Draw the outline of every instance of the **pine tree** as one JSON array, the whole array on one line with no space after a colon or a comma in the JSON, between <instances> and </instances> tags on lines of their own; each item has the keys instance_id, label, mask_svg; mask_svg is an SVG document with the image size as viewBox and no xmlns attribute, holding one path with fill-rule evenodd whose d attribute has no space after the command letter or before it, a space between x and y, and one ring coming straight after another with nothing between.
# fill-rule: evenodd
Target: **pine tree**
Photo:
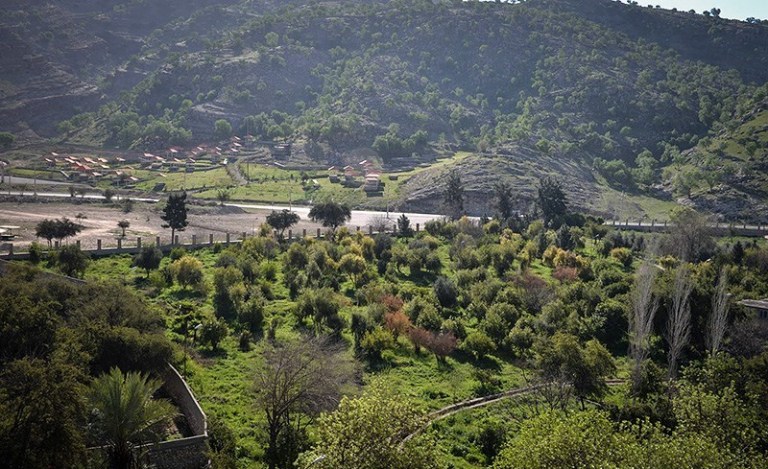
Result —
<instances>
[{"instance_id":1,"label":"pine tree","mask_svg":"<svg viewBox=\"0 0 768 469\"><path fill-rule=\"evenodd\" d=\"M444 194L444 201L451 217L455 219L459 218L464 213L464 188L460 176L456 170L454 170L449 173Z\"/></svg>"},{"instance_id":2,"label":"pine tree","mask_svg":"<svg viewBox=\"0 0 768 469\"><path fill-rule=\"evenodd\" d=\"M175 243L175 232L184 230L188 223L187 221L186 192L183 192L179 194L171 194L163 211L163 215L160 217L167 223L161 226L164 228L171 228L172 232L171 239L171 244Z\"/></svg>"}]
</instances>

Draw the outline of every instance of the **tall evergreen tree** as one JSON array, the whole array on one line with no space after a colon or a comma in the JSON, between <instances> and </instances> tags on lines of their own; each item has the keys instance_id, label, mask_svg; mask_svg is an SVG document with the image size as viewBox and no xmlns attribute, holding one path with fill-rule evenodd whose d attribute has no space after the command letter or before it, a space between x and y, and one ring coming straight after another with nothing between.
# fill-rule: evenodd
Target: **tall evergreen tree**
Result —
<instances>
[{"instance_id":1,"label":"tall evergreen tree","mask_svg":"<svg viewBox=\"0 0 768 469\"><path fill-rule=\"evenodd\" d=\"M452 170L448 175L448 177L444 194L444 201L450 216L455 219L459 218L464 213L464 188L459 174L456 170Z\"/></svg>"},{"instance_id":2,"label":"tall evergreen tree","mask_svg":"<svg viewBox=\"0 0 768 469\"><path fill-rule=\"evenodd\" d=\"M171 228L172 232L171 239L171 244L175 243L175 231L183 231L188 224L187 220L186 191L178 194L171 194L169 197L161 217L166 223L161 226L164 228Z\"/></svg>"},{"instance_id":3,"label":"tall evergreen tree","mask_svg":"<svg viewBox=\"0 0 768 469\"><path fill-rule=\"evenodd\" d=\"M513 210L512 189L509 183L503 181L494 184L494 194L496 201L495 207L500 220L505 221L511 217Z\"/></svg>"},{"instance_id":4,"label":"tall evergreen tree","mask_svg":"<svg viewBox=\"0 0 768 469\"><path fill-rule=\"evenodd\" d=\"M542 213L543 218L546 225L552 225L566 215L567 211L567 202L565 194L563 193L561 184L552 178L546 177L540 180L540 186L538 190L538 206Z\"/></svg>"}]
</instances>

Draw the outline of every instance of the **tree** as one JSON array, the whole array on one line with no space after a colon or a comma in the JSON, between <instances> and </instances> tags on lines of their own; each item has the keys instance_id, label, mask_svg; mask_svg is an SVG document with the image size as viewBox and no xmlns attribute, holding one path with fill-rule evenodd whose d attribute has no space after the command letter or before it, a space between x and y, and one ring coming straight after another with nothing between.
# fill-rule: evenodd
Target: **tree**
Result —
<instances>
[{"instance_id":1,"label":"tree","mask_svg":"<svg viewBox=\"0 0 768 469\"><path fill-rule=\"evenodd\" d=\"M57 237L57 228L55 220L45 219L36 225L36 229L35 233L36 237L45 239L47 240L49 249L51 248L52 244L52 240Z\"/></svg>"},{"instance_id":2,"label":"tree","mask_svg":"<svg viewBox=\"0 0 768 469\"><path fill-rule=\"evenodd\" d=\"M461 348L466 351L472 354L477 360L482 359L488 354L494 352L496 349L496 344L484 332L476 331L469 334L463 342Z\"/></svg>"},{"instance_id":3,"label":"tree","mask_svg":"<svg viewBox=\"0 0 768 469\"><path fill-rule=\"evenodd\" d=\"M148 245L143 247L133 258L133 266L146 270L146 276L148 277L150 271L159 268L163 256L162 252L155 245Z\"/></svg>"},{"instance_id":4,"label":"tree","mask_svg":"<svg viewBox=\"0 0 768 469\"><path fill-rule=\"evenodd\" d=\"M196 286L203 282L203 265L201 261L194 257L189 255L185 255L171 264L171 271L179 284L185 288L189 286Z\"/></svg>"},{"instance_id":5,"label":"tree","mask_svg":"<svg viewBox=\"0 0 768 469\"><path fill-rule=\"evenodd\" d=\"M540 185L538 189L538 195L537 202L538 206L541 211L544 221L547 226L558 224L559 220L567 214L567 200L560 183L550 177L546 177L540 180Z\"/></svg>"},{"instance_id":6,"label":"tree","mask_svg":"<svg viewBox=\"0 0 768 469\"><path fill-rule=\"evenodd\" d=\"M317 441L309 452L302 454L298 466L322 469L352 468L359 469L430 469L439 467L435 444L426 437L417 436L403 440L408 435L412 435L419 431L425 423L423 413L411 402L380 384L375 384L359 398L344 397L336 411L322 416L317 423Z\"/></svg>"},{"instance_id":7,"label":"tree","mask_svg":"<svg viewBox=\"0 0 768 469\"><path fill-rule=\"evenodd\" d=\"M316 204L312 207L309 213L309 217L315 222L321 222L324 227L330 227L333 233L336 229L347 221L351 219L351 209L346 205L330 201L330 202L324 202Z\"/></svg>"},{"instance_id":8,"label":"tree","mask_svg":"<svg viewBox=\"0 0 768 469\"><path fill-rule=\"evenodd\" d=\"M228 328L225 321L222 318L205 321L203 324L200 331L200 339L201 343L211 345L212 350L216 351L220 342L226 338L228 333Z\"/></svg>"},{"instance_id":9,"label":"tree","mask_svg":"<svg viewBox=\"0 0 768 469\"><path fill-rule=\"evenodd\" d=\"M217 192L217 198L222 206L231 198L231 192L227 189L218 189Z\"/></svg>"},{"instance_id":10,"label":"tree","mask_svg":"<svg viewBox=\"0 0 768 469\"><path fill-rule=\"evenodd\" d=\"M285 230L288 229L300 221L300 216L296 213L290 211L286 209L279 211L273 211L266 217L266 221L273 229L277 230L279 239L283 239Z\"/></svg>"},{"instance_id":11,"label":"tree","mask_svg":"<svg viewBox=\"0 0 768 469\"><path fill-rule=\"evenodd\" d=\"M41 237L47 240L50 248L51 245L51 240L54 239L62 240L76 235L83 229L82 225L73 222L65 217L65 218L53 220L45 219L36 225L36 236Z\"/></svg>"},{"instance_id":12,"label":"tree","mask_svg":"<svg viewBox=\"0 0 768 469\"><path fill-rule=\"evenodd\" d=\"M103 192L103 196L105 201L105 203L110 203L115 195L115 191L114 190L110 188L106 188Z\"/></svg>"},{"instance_id":13,"label":"tree","mask_svg":"<svg viewBox=\"0 0 768 469\"><path fill-rule=\"evenodd\" d=\"M110 467L125 469L136 467L138 462L135 450L137 446L157 438L163 425L171 419L175 413L173 407L169 402L153 399L153 395L161 385L160 381L152 380L140 373L131 372L124 374L117 368L112 368L110 372L99 377L92 383L89 399L89 403L93 410L92 428L100 442L109 446Z\"/></svg>"},{"instance_id":14,"label":"tree","mask_svg":"<svg viewBox=\"0 0 768 469\"><path fill-rule=\"evenodd\" d=\"M512 189L510 184L504 181L495 183L493 187L494 191L495 203L496 212L501 220L505 221L512 216L513 210Z\"/></svg>"},{"instance_id":15,"label":"tree","mask_svg":"<svg viewBox=\"0 0 768 469\"><path fill-rule=\"evenodd\" d=\"M86 414L83 382L86 378L80 367L66 362L62 356L66 353L59 353L50 359L27 357L0 364L0 459L5 468L85 467L86 457L85 443L81 426ZM35 327L33 341L35 348L44 349L40 329ZM10 346L7 335L3 334L0 350ZM17 305L22 302L14 295ZM0 322L7 324L6 316ZM16 341L21 338L14 334Z\"/></svg>"},{"instance_id":16,"label":"tree","mask_svg":"<svg viewBox=\"0 0 768 469\"><path fill-rule=\"evenodd\" d=\"M181 192L183 193L171 194L169 197L163 211L163 215L160 218L167 223L162 225L163 228L171 228L172 232L171 239L171 243L175 245L175 232L184 230L188 223L187 220L187 213L186 200L187 196L186 192Z\"/></svg>"},{"instance_id":17,"label":"tree","mask_svg":"<svg viewBox=\"0 0 768 469\"><path fill-rule=\"evenodd\" d=\"M10 148L13 144L14 143L16 138L14 134L7 132L0 132L0 147L4 149Z\"/></svg>"},{"instance_id":18,"label":"tree","mask_svg":"<svg viewBox=\"0 0 768 469\"><path fill-rule=\"evenodd\" d=\"M268 440L265 459L270 469L281 467L291 467L301 449L289 436L303 432L308 418L333 409L338 405L343 389L352 382L354 368L351 361L344 356L340 347L320 338L309 339L305 338L297 342L287 343L280 347L269 347L264 352L264 367L257 373L255 381L257 406L265 413Z\"/></svg>"},{"instance_id":19,"label":"tree","mask_svg":"<svg viewBox=\"0 0 768 469\"><path fill-rule=\"evenodd\" d=\"M706 217L694 210L688 207L682 207L673 210L670 217L673 228L670 233L668 241L670 251L679 259L685 262L695 262L703 260L707 258L713 249L714 244L711 237L711 230Z\"/></svg>"},{"instance_id":20,"label":"tree","mask_svg":"<svg viewBox=\"0 0 768 469\"><path fill-rule=\"evenodd\" d=\"M403 213L397 220L398 233L402 237L407 238L413 236L413 230L410 225L410 221L408 217Z\"/></svg>"},{"instance_id":21,"label":"tree","mask_svg":"<svg viewBox=\"0 0 768 469\"><path fill-rule=\"evenodd\" d=\"M446 357L455 351L458 342L456 337L451 332L444 333L442 332L438 334L433 334L429 341L424 345L428 350L434 354L438 362L442 363L446 363Z\"/></svg>"},{"instance_id":22,"label":"tree","mask_svg":"<svg viewBox=\"0 0 768 469\"><path fill-rule=\"evenodd\" d=\"M629 354L633 362L632 379L633 389L636 393L640 389L643 372L643 365L648 356L654 319L659 306L659 299L653 294L653 286L657 273L657 269L651 262L645 260L638 270L634 286L631 294L632 312L629 323L630 328L629 335L630 346Z\"/></svg>"},{"instance_id":23,"label":"tree","mask_svg":"<svg viewBox=\"0 0 768 469\"><path fill-rule=\"evenodd\" d=\"M720 272L719 276L712 299L712 306L707 326L706 345L708 351L713 355L717 353L721 348L728 324L729 300L727 271L723 268Z\"/></svg>"},{"instance_id":24,"label":"tree","mask_svg":"<svg viewBox=\"0 0 768 469\"><path fill-rule=\"evenodd\" d=\"M680 356L684 348L688 343L690 339L690 331L691 315L690 298L693 288L693 283L687 266L682 265L676 269L671 302L671 310L668 314L665 337L669 345L668 357L669 369L669 376L675 379L677 372L677 364Z\"/></svg>"},{"instance_id":25,"label":"tree","mask_svg":"<svg viewBox=\"0 0 768 469\"><path fill-rule=\"evenodd\" d=\"M601 398L606 390L605 377L615 370L611 355L604 346L595 340L591 340L583 348L579 343L576 337L567 333L558 332L550 339L543 338L535 344L536 364L541 378L546 385L543 393L552 408L565 408L572 393L580 399L583 408L585 398Z\"/></svg>"},{"instance_id":26,"label":"tree","mask_svg":"<svg viewBox=\"0 0 768 469\"><path fill-rule=\"evenodd\" d=\"M89 260L89 256L85 253L76 245L68 245L61 248L56 255L56 262L59 268L65 275L74 277L81 276L86 270Z\"/></svg>"},{"instance_id":27,"label":"tree","mask_svg":"<svg viewBox=\"0 0 768 469\"><path fill-rule=\"evenodd\" d=\"M327 287L322 289L308 289L304 291L298 299L294 314L301 323L306 317L312 317L316 333L320 332L324 324L329 326L338 325L340 305L334 292Z\"/></svg>"},{"instance_id":28,"label":"tree","mask_svg":"<svg viewBox=\"0 0 768 469\"><path fill-rule=\"evenodd\" d=\"M350 276L355 284L358 285L360 280L367 269L367 264L365 260L362 256L351 253L343 255L339 262L339 268Z\"/></svg>"},{"instance_id":29,"label":"tree","mask_svg":"<svg viewBox=\"0 0 768 469\"><path fill-rule=\"evenodd\" d=\"M464 209L464 188L459 174L455 169L448 173L445 189L443 195L443 199L449 214L454 219L458 219L463 215Z\"/></svg>"},{"instance_id":30,"label":"tree","mask_svg":"<svg viewBox=\"0 0 768 469\"><path fill-rule=\"evenodd\" d=\"M232 134L232 127L230 123L225 119L217 119L214 124L214 135L216 139L220 140L224 140L229 138Z\"/></svg>"},{"instance_id":31,"label":"tree","mask_svg":"<svg viewBox=\"0 0 768 469\"><path fill-rule=\"evenodd\" d=\"M122 238L125 238L125 230L130 227L130 221L126 220L122 220L118 221L117 226L122 230L121 235Z\"/></svg>"}]
</instances>

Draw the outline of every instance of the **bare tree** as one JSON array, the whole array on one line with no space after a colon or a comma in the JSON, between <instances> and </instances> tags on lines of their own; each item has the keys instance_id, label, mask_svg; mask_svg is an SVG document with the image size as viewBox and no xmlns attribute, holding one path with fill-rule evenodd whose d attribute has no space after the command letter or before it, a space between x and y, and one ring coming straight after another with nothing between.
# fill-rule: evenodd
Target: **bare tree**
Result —
<instances>
[{"instance_id":1,"label":"bare tree","mask_svg":"<svg viewBox=\"0 0 768 469\"><path fill-rule=\"evenodd\" d=\"M728 324L729 302L727 271L723 267L720 271L719 278L712 299L712 307L708 322L707 334L705 339L707 348L711 355L718 352L721 348Z\"/></svg>"},{"instance_id":2,"label":"bare tree","mask_svg":"<svg viewBox=\"0 0 768 469\"><path fill-rule=\"evenodd\" d=\"M255 379L257 404L264 412L267 422L269 440L266 457L270 469L291 467L302 448L297 443L297 436L300 436L313 417L321 412L335 409L339 402L344 388L351 383L354 375L354 367L351 360L342 354L342 348L324 339L314 338L306 338L297 342L269 348L264 353L265 364Z\"/></svg>"},{"instance_id":3,"label":"bare tree","mask_svg":"<svg viewBox=\"0 0 768 469\"><path fill-rule=\"evenodd\" d=\"M659 299L653 293L654 282L657 275L657 267L646 259L638 270L632 295L632 314L629 321L630 329L630 335L629 339L630 345L629 354L634 363L632 375L633 389L638 390L641 385L643 365L648 356L650 338L653 331L653 321L659 306Z\"/></svg>"},{"instance_id":4,"label":"bare tree","mask_svg":"<svg viewBox=\"0 0 768 469\"><path fill-rule=\"evenodd\" d=\"M690 298L693 288L693 284L690 273L686 265L681 265L676 269L672 295L671 300L671 309L668 316L665 338L669 344L668 358L670 378L676 378L677 366L681 353L690 340L690 331L691 315Z\"/></svg>"}]
</instances>

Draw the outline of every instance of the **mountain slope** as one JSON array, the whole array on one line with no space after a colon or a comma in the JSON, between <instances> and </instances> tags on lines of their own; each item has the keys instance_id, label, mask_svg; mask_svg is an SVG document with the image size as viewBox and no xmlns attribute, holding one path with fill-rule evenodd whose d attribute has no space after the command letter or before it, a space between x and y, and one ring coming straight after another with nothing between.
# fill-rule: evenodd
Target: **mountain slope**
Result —
<instances>
[{"instance_id":1,"label":"mountain slope","mask_svg":"<svg viewBox=\"0 0 768 469\"><path fill-rule=\"evenodd\" d=\"M407 165L413 151L427 157L439 146L477 150L476 165L495 166L496 171L466 171L472 212L485 212L493 178L506 177L520 189L521 204L531 197L537 177L567 173L568 189L577 207L598 211L596 198L608 184L618 191L638 192L671 199L673 187L660 178L664 169L679 164L679 155L696 146L701 138L721 132L754 93L757 86L768 81L768 30L766 26L600 0L533 0L520 4L409 0L356 2L173 1L159 10L143 12L144 2L98 7L99 2L86 3L88 21L106 16L101 33L88 43L100 66L84 70L61 54L43 57L73 77L63 89L82 90L74 101L86 112L61 126L71 141L129 148L152 149L213 139L216 120L226 119L238 134L251 133L263 139L289 139L320 144L312 156L319 165L353 160L360 148L376 148L384 167ZM406 184L400 202L407 207L436 207L439 190L426 187L442 180L436 172L428 183ZM51 134L51 123L75 108L68 100L43 124L0 100L0 127L8 127L12 114L43 134ZM142 45L122 54L105 39L108 33ZM147 25L130 30L122 20L140 21L148 13ZM63 9L78 2L62 2Z\"/></svg>"}]
</instances>

